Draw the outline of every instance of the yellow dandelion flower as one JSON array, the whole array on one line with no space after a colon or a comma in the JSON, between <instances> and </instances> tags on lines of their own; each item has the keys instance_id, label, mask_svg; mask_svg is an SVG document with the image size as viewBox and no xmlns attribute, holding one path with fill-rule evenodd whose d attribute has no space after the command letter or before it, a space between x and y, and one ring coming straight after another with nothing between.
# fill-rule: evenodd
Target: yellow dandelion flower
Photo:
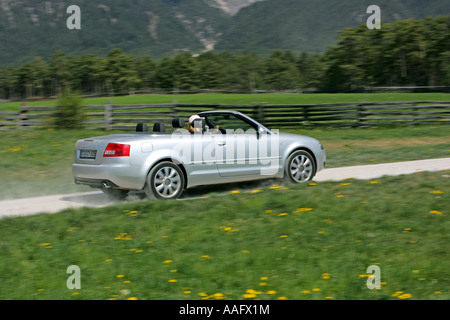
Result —
<instances>
[{"instance_id":1,"label":"yellow dandelion flower","mask_svg":"<svg viewBox=\"0 0 450 320\"><path fill-rule=\"evenodd\" d=\"M238 190L232 190L234 191L229 191L230 194L237 194L241 192Z\"/></svg>"},{"instance_id":2,"label":"yellow dandelion flower","mask_svg":"<svg viewBox=\"0 0 450 320\"><path fill-rule=\"evenodd\" d=\"M430 191L431 194L442 194L445 192L438 190L433 190L435 191Z\"/></svg>"},{"instance_id":3,"label":"yellow dandelion flower","mask_svg":"<svg viewBox=\"0 0 450 320\"><path fill-rule=\"evenodd\" d=\"M309 290L304 290L300 292L303 294L308 294L312 292Z\"/></svg>"},{"instance_id":4,"label":"yellow dandelion flower","mask_svg":"<svg viewBox=\"0 0 450 320\"><path fill-rule=\"evenodd\" d=\"M289 214L287 213L282 213L278 214L278 216L284 216Z\"/></svg>"},{"instance_id":5,"label":"yellow dandelion flower","mask_svg":"<svg viewBox=\"0 0 450 320\"><path fill-rule=\"evenodd\" d=\"M258 297L257 296L256 294L245 293L247 294L243 294L243 296L241 296L245 299L249 299Z\"/></svg>"},{"instance_id":6,"label":"yellow dandelion flower","mask_svg":"<svg viewBox=\"0 0 450 320\"><path fill-rule=\"evenodd\" d=\"M353 183L342 183L338 186L341 187L350 185Z\"/></svg>"},{"instance_id":7,"label":"yellow dandelion flower","mask_svg":"<svg viewBox=\"0 0 450 320\"><path fill-rule=\"evenodd\" d=\"M130 297L126 300L138 300L138 298L136 297Z\"/></svg>"},{"instance_id":8,"label":"yellow dandelion flower","mask_svg":"<svg viewBox=\"0 0 450 320\"><path fill-rule=\"evenodd\" d=\"M273 295L277 293L275 290L270 290L266 292L268 293L266 294Z\"/></svg>"},{"instance_id":9,"label":"yellow dandelion flower","mask_svg":"<svg viewBox=\"0 0 450 320\"><path fill-rule=\"evenodd\" d=\"M281 296L276 299L280 300L288 300L288 298L284 296Z\"/></svg>"},{"instance_id":10,"label":"yellow dandelion flower","mask_svg":"<svg viewBox=\"0 0 450 320\"><path fill-rule=\"evenodd\" d=\"M210 296L216 299L223 299L225 298L223 293L215 293Z\"/></svg>"},{"instance_id":11,"label":"yellow dandelion flower","mask_svg":"<svg viewBox=\"0 0 450 320\"><path fill-rule=\"evenodd\" d=\"M259 193L265 191L263 190L252 190L251 193Z\"/></svg>"},{"instance_id":12,"label":"yellow dandelion flower","mask_svg":"<svg viewBox=\"0 0 450 320\"><path fill-rule=\"evenodd\" d=\"M378 180L374 180L369 182L371 183L369 184L377 184L382 183Z\"/></svg>"},{"instance_id":13,"label":"yellow dandelion flower","mask_svg":"<svg viewBox=\"0 0 450 320\"><path fill-rule=\"evenodd\" d=\"M440 215L444 214L440 211L436 210L433 210L429 212L432 214Z\"/></svg>"},{"instance_id":14,"label":"yellow dandelion flower","mask_svg":"<svg viewBox=\"0 0 450 320\"><path fill-rule=\"evenodd\" d=\"M312 291L318 292L319 290L320 292L320 288L313 288Z\"/></svg>"},{"instance_id":15,"label":"yellow dandelion flower","mask_svg":"<svg viewBox=\"0 0 450 320\"><path fill-rule=\"evenodd\" d=\"M264 280L262 281L267 280L268 280L268 277L261 277L260 280Z\"/></svg>"},{"instance_id":16,"label":"yellow dandelion flower","mask_svg":"<svg viewBox=\"0 0 450 320\"><path fill-rule=\"evenodd\" d=\"M177 282L177 280L175 279L169 279L168 282L173 283Z\"/></svg>"},{"instance_id":17,"label":"yellow dandelion flower","mask_svg":"<svg viewBox=\"0 0 450 320\"><path fill-rule=\"evenodd\" d=\"M407 299L412 298L412 295L410 294L401 294L403 295L399 295L398 298L401 299Z\"/></svg>"},{"instance_id":18,"label":"yellow dandelion flower","mask_svg":"<svg viewBox=\"0 0 450 320\"><path fill-rule=\"evenodd\" d=\"M122 278L125 276L121 274L119 275L117 275L116 278Z\"/></svg>"},{"instance_id":19,"label":"yellow dandelion flower","mask_svg":"<svg viewBox=\"0 0 450 320\"><path fill-rule=\"evenodd\" d=\"M248 289L247 288L246 293L251 294L260 294L263 292L252 289Z\"/></svg>"},{"instance_id":20,"label":"yellow dandelion flower","mask_svg":"<svg viewBox=\"0 0 450 320\"><path fill-rule=\"evenodd\" d=\"M162 263L167 264L168 264L173 262L173 260L166 260Z\"/></svg>"}]
</instances>

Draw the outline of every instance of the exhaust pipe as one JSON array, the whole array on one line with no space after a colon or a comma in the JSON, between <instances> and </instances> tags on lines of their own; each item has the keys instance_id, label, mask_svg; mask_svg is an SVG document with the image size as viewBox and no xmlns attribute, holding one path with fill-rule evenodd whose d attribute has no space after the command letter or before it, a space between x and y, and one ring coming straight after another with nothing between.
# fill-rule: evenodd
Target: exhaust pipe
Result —
<instances>
[{"instance_id":1,"label":"exhaust pipe","mask_svg":"<svg viewBox=\"0 0 450 320\"><path fill-rule=\"evenodd\" d=\"M107 189L111 188L112 187L108 185L107 182L102 182L101 185L102 188Z\"/></svg>"}]
</instances>

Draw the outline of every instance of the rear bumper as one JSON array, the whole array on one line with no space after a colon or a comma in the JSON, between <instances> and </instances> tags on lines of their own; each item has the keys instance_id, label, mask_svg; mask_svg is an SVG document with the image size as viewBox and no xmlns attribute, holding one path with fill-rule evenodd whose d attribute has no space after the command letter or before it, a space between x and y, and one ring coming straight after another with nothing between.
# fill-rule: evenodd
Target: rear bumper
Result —
<instances>
[{"instance_id":1,"label":"rear bumper","mask_svg":"<svg viewBox=\"0 0 450 320\"><path fill-rule=\"evenodd\" d=\"M75 178L75 184L81 185L85 185L89 186L93 188L108 188L119 189L121 188L114 183L108 180L98 179L79 178Z\"/></svg>"},{"instance_id":2,"label":"rear bumper","mask_svg":"<svg viewBox=\"0 0 450 320\"><path fill-rule=\"evenodd\" d=\"M130 166L129 164L123 165L122 164L116 165L90 165L73 163L72 167L72 171L76 184L87 185L96 188L106 187L111 188L131 190L142 190L145 184L146 172L142 172L143 168L138 166Z\"/></svg>"}]
</instances>

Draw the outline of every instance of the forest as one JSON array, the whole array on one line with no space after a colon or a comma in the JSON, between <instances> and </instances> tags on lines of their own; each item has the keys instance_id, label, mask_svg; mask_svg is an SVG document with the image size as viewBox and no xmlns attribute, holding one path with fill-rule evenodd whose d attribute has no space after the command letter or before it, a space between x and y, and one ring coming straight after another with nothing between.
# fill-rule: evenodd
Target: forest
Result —
<instances>
[{"instance_id":1,"label":"forest","mask_svg":"<svg viewBox=\"0 0 450 320\"><path fill-rule=\"evenodd\" d=\"M450 16L417 20L411 19L382 24L382 28L369 30L365 24L352 28L341 30L336 44L329 47L323 54L282 50L276 50L269 54L261 55L251 52L235 54L225 51L211 51L195 54L184 52L156 59L149 56L136 56L128 54L121 48L111 50L107 56L92 54L75 56L59 51L54 52L47 62L40 56L18 67L0 67L0 99L19 99L35 97L48 97L58 95L64 87L86 94L112 95L132 93L147 90L172 91L193 91L201 89L224 90L239 92L256 92L260 90L313 90L321 92L354 92L368 87L387 86L450 86Z\"/></svg>"}]
</instances>

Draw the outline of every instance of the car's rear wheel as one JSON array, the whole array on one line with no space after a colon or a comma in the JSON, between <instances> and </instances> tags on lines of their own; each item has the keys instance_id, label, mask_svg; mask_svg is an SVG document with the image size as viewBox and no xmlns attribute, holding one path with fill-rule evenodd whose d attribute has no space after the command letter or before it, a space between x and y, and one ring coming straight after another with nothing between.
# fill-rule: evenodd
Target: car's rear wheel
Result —
<instances>
[{"instance_id":1,"label":"car's rear wheel","mask_svg":"<svg viewBox=\"0 0 450 320\"><path fill-rule=\"evenodd\" d=\"M177 199L182 193L184 189L184 175L180 167L173 163L168 161L165 161L158 164L151 169L147 177L146 185L144 189L145 193L149 198L164 199Z\"/></svg>"},{"instance_id":2,"label":"car's rear wheel","mask_svg":"<svg viewBox=\"0 0 450 320\"><path fill-rule=\"evenodd\" d=\"M314 159L311 154L303 150L299 150L292 153L288 158L286 163L285 172L285 177L287 181L296 183L300 183L312 180L315 174L316 170L316 165Z\"/></svg>"}]
</instances>

